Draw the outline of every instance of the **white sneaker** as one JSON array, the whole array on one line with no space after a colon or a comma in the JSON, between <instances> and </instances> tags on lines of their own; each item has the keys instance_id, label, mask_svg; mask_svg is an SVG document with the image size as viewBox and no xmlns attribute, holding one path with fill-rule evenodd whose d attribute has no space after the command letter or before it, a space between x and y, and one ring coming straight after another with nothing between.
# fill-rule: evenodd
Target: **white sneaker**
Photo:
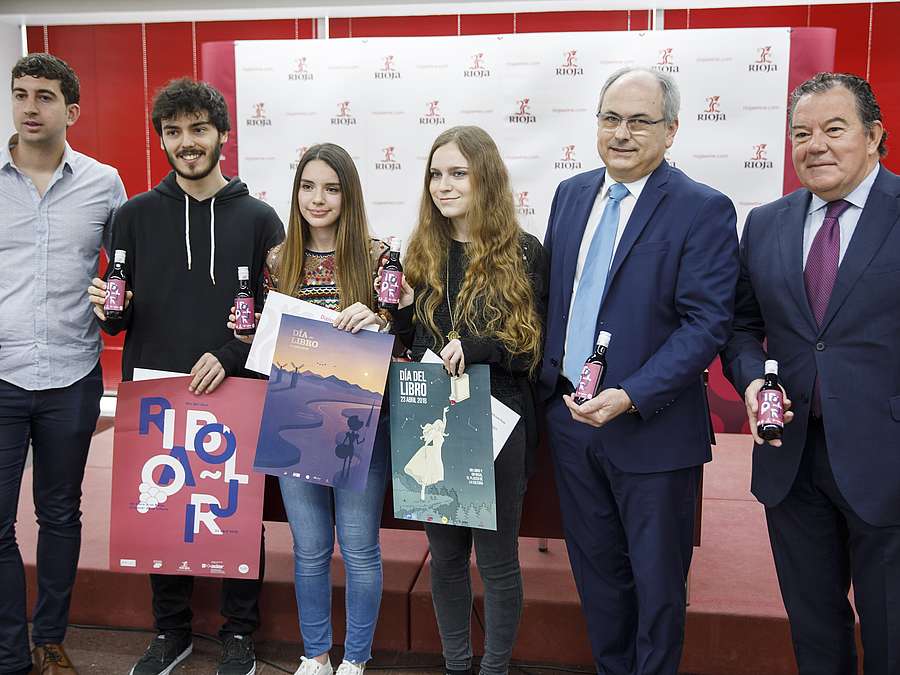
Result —
<instances>
[{"instance_id":1,"label":"white sneaker","mask_svg":"<svg viewBox=\"0 0 900 675\"><path fill-rule=\"evenodd\" d=\"M365 668L365 663L359 664L344 660L337 669L336 675L363 675Z\"/></svg>"},{"instance_id":2,"label":"white sneaker","mask_svg":"<svg viewBox=\"0 0 900 675\"><path fill-rule=\"evenodd\" d=\"M301 663L294 675L333 675L333 668L329 658L324 664L320 663L314 659L310 659L305 657L301 657Z\"/></svg>"}]
</instances>

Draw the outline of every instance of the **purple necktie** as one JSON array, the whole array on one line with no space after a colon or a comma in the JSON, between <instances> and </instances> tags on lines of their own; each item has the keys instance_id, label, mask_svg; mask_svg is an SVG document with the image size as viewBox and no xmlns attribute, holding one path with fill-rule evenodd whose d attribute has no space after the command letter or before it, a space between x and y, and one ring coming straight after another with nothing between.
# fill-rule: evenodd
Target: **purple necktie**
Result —
<instances>
[{"instance_id":1,"label":"purple necktie","mask_svg":"<svg viewBox=\"0 0 900 675\"><path fill-rule=\"evenodd\" d=\"M824 220L811 245L804 272L804 278L809 304L818 326L821 327L836 279L839 265L840 237L839 217L852 205L843 199L828 203ZM821 404L818 375L814 385L812 408L813 415L821 416Z\"/></svg>"}]
</instances>

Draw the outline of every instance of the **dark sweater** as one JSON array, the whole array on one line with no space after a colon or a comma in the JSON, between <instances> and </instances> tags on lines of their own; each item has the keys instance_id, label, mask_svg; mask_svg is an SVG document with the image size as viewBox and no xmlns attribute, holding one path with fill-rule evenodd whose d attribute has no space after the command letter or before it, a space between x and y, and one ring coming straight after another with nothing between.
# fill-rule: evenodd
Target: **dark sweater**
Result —
<instances>
[{"instance_id":1,"label":"dark sweater","mask_svg":"<svg viewBox=\"0 0 900 675\"><path fill-rule=\"evenodd\" d=\"M536 415L529 376L530 360L528 355L512 355L499 339L472 335L457 318L456 329L459 333L466 366L486 363L490 366L491 394L505 403L514 402L513 408L522 409L528 437L527 471L532 469L537 438ZM415 319L415 303L395 313L393 330L403 344L409 348L412 359L419 362L427 349L438 353L447 342L446 335L451 329L450 312L446 300L435 309L434 320L441 332L437 341L425 325ZM548 259L541 243L530 234L523 233L521 237L523 261L533 289L536 308L542 327L545 320L548 282ZM458 313L456 301L467 268L466 245L453 240L448 254L449 282L444 281L453 305L454 314ZM429 288L421 286L414 288L417 299L431 293Z\"/></svg>"},{"instance_id":2,"label":"dark sweater","mask_svg":"<svg viewBox=\"0 0 900 675\"><path fill-rule=\"evenodd\" d=\"M152 190L130 199L117 213L113 228L113 248L126 250L126 274L128 287L135 294L122 319L101 322L102 328L112 335L127 329L123 354L122 380L131 381L135 366L188 373L203 353L210 352L220 361L227 375L241 375L250 347L235 338L225 324L237 290L237 266L249 266L251 283L257 293L258 310L261 305L261 282L266 252L284 238L284 228L274 210L266 204L250 196L246 185L235 177L212 198L199 202L185 193L176 182L174 172Z\"/></svg>"}]
</instances>

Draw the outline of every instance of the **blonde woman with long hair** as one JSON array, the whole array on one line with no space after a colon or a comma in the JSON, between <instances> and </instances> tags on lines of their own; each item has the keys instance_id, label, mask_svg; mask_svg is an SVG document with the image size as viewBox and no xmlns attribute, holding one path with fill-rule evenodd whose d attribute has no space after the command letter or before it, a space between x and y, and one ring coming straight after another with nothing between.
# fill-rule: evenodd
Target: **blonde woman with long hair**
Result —
<instances>
[{"instance_id":1,"label":"blonde woman with long hair","mask_svg":"<svg viewBox=\"0 0 900 675\"><path fill-rule=\"evenodd\" d=\"M388 472L389 430L386 411L379 420L365 492L359 492L309 483L289 476L278 478L294 541L295 587L304 652L297 675L333 675L329 654L332 644L330 566L336 529L347 577L346 630L343 661L337 669L338 675L361 675L369 658L382 594L382 563L379 539L379 530ZM312 146L303 154L295 174L289 223L285 241L272 249L267 256L267 273L274 290L341 312L333 324L339 329L355 332L372 323L383 329L387 323L378 312L373 287L374 274L389 247L369 235L360 180L352 158L342 147L329 143Z\"/></svg>"},{"instance_id":2,"label":"blonde woman with long hair","mask_svg":"<svg viewBox=\"0 0 900 675\"><path fill-rule=\"evenodd\" d=\"M546 256L539 240L523 231L517 222L508 173L493 139L479 127L465 126L448 129L437 138L429 153L418 222L410 238L404 264L406 280L393 329L419 361L427 348L439 353L449 374L460 375L471 364L490 364L491 393L522 416L495 462L497 531L425 523L431 551L432 591L447 673L471 672L470 623L472 600L469 560L474 542L479 571L485 588L485 646L480 668L482 675L504 675L507 671L522 609L522 583L518 555L518 533L523 499L536 445L534 401L530 382L540 359L547 270Z\"/></svg>"}]
</instances>

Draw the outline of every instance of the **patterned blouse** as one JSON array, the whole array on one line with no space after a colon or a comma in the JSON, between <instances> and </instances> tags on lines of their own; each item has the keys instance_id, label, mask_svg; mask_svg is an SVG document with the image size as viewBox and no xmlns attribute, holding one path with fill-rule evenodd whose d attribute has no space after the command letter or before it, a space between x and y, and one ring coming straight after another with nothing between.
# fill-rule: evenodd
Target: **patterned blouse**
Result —
<instances>
[{"instance_id":1,"label":"patterned blouse","mask_svg":"<svg viewBox=\"0 0 900 675\"><path fill-rule=\"evenodd\" d=\"M269 250L266 259L266 292L271 288L334 311L340 311L340 298L336 275L334 251L326 252L305 251L303 273L301 280L296 289L290 291L280 288L278 273L282 243ZM382 241L375 238L371 239L370 251L373 262L373 275L389 250L389 246Z\"/></svg>"}]
</instances>

